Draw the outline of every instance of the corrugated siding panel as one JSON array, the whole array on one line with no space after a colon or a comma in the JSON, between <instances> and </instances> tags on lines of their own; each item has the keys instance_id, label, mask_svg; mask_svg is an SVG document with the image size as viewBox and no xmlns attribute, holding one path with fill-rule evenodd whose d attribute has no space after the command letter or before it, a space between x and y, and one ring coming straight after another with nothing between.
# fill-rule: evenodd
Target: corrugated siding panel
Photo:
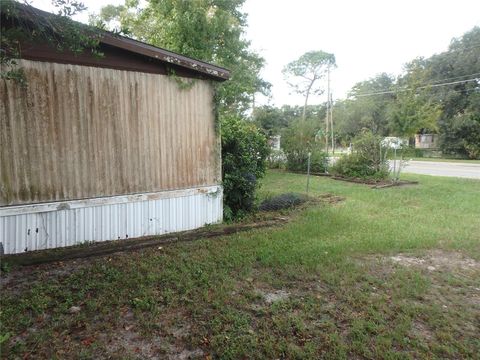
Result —
<instances>
[{"instance_id":1,"label":"corrugated siding panel","mask_svg":"<svg viewBox=\"0 0 480 360\"><path fill-rule=\"evenodd\" d=\"M217 187L217 192L199 192L187 196L135 202L100 205L73 209L22 214L0 217L0 237L6 254L21 253L27 251L38 250L76 245L89 241L102 241L131 238L152 235L159 235L198 228L207 224L222 222L222 198L221 187Z\"/></svg>"},{"instance_id":2,"label":"corrugated siding panel","mask_svg":"<svg viewBox=\"0 0 480 360\"><path fill-rule=\"evenodd\" d=\"M175 80L167 76L92 67L21 60L21 65L24 69L29 83L26 89L7 81L1 81L0 130L0 206L78 199L214 185L220 182L220 157L218 138L214 128L213 91L209 81L195 80L191 89L181 89Z\"/></svg>"}]
</instances>

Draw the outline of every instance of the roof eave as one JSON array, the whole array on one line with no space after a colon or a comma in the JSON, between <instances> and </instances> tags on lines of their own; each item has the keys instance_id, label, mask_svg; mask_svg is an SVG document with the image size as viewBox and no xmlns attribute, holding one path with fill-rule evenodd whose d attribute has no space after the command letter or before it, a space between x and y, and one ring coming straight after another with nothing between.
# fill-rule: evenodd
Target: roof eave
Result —
<instances>
[{"instance_id":1,"label":"roof eave","mask_svg":"<svg viewBox=\"0 0 480 360\"><path fill-rule=\"evenodd\" d=\"M134 53L139 54L195 72L217 81L227 81L230 77L230 71L224 68L166 50L146 43L97 28L100 43L112 46ZM50 13L28 5L17 3L17 5L27 19L32 16L37 16L46 19L58 17L58 15ZM86 28L91 26L71 20Z\"/></svg>"},{"instance_id":2,"label":"roof eave","mask_svg":"<svg viewBox=\"0 0 480 360\"><path fill-rule=\"evenodd\" d=\"M219 81L227 81L230 77L230 73L227 69L198 60L191 58L160 48L123 36L116 35L105 31L103 35L100 39L101 43L139 54L178 66L201 73Z\"/></svg>"}]
</instances>

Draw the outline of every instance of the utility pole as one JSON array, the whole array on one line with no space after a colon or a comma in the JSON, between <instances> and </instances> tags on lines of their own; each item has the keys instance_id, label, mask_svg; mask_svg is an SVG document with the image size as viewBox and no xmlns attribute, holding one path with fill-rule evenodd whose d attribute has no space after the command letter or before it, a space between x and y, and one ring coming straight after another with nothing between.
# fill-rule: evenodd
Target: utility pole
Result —
<instances>
[{"instance_id":1,"label":"utility pole","mask_svg":"<svg viewBox=\"0 0 480 360\"><path fill-rule=\"evenodd\" d=\"M330 122L331 138L331 142L332 154L334 154L335 148L334 134L333 123L333 94L330 94Z\"/></svg>"},{"instance_id":2,"label":"utility pole","mask_svg":"<svg viewBox=\"0 0 480 360\"><path fill-rule=\"evenodd\" d=\"M328 155L329 140L328 142L329 131L329 127L330 107L330 66L328 66L327 69L327 96L326 115L326 125L325 138L326 152Z\"/></svg>"},{"instance_id":3,"label":"utility pole","mask_svg":"<svg viewBox=\"0 0 480 360\"><path fill-rule=\"evenodd\" d=\"M255 99L256 101L255 96L255 91L252 96L252 120L255 120Z\"/></svg>"}]
</instances>

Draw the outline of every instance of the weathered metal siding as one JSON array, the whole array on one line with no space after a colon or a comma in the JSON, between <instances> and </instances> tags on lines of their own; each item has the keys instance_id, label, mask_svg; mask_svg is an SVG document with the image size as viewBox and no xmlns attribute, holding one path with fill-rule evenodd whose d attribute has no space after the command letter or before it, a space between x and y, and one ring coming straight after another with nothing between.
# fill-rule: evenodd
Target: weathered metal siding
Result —
<instances>
[{"instance_id":1,"label":"weathered metal siding","mask_svg":"<svg viewBox=\"0 0 480 360\"><path fill-rule=\"evenodd\" d=\"M168 76L93 67L22 60L20 64L25 70L28 86L23 88L11 82L2 81L0 85L0 206L89 198L187 188L218 184L221 178L219 145L214 123L212 86L208 81L194 80L190 89L181 89L178 83Z\"/></svg>"},{"instance_id":2,"label":"weathered metal siding","mask_svg":"<svg viewBox=\"0 0 480 360\"><path fill-rule=\"evenodd\" d=\"M118 197L99 199L93 202L83 201L75 201L45 205L34 207L22 206L0 209L0 213L8 211L12 215L0 216L0 239L6 254L21 253L27 251L38 250L76 245L88 241L102 241L131 238L152 235L158 235L198 228L208 224L216 223L222 221L222 190L219 185L197 189L138 195L136 199L132 197ZM57 210L48 210L47 206L53 209L52 205L57 206Z\"/></svg>"}]
</instances>

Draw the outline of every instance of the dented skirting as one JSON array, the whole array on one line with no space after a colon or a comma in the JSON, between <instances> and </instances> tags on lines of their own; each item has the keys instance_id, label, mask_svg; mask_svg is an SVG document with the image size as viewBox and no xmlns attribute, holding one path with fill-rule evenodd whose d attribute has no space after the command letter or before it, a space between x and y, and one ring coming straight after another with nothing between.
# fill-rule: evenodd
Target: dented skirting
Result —
<instances>
[{"instance_id":1,"label":"dented skirting","mask_svg":"<svg viewBox=\"0 0 480 360\"><path fill-rule=\"evenodd\" d=\"M153 235L160 235L175 232L195 229L205 225L221 222L223 215L222 201L223 197L221 185L169 191L68 201L4 207L0 208L0 240L5 254L11 254L76 245L84 243L131 238Z\"/></svg>"}]
</instances>

